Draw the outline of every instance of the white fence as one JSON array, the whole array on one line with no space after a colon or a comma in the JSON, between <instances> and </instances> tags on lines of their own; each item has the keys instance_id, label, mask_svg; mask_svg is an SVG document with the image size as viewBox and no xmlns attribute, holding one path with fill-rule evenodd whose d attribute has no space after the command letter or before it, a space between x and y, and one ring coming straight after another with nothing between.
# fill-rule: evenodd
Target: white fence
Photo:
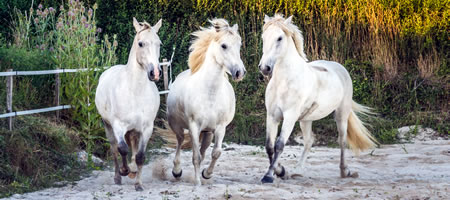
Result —
<instances>
[{"instance_id":1,"label":"white fence","mask_svg":"<svg viewBox=\"0 0 450 200\"><path fill-rule=\"evenodd\" d=\"M86 71L89 69L57 69L55 70L29 71L15 71L9 70L6 72L0 72L0 77L6 76L6 88L7 96L6 94L7 113L0 114L0 118L9 118L8 122L10 131L12 130L13 124L13 117L21 115L26 115L47 112L56 111L56 116L59 120L59 110L62 110L71 108L71 105L60 105L60 93L59 95L60 87L60 80L59 73L74 73ZM56 106L52 107L31 110L21 111L12 111L13 84L13 77L16 76L41 75L47 75L50 74L56 74L55 98ZM168 93L169 82L170 84L172 80L172 61L175 50L174 46L170 61L168 61L165 59L159 64L163 67L163 71L164 91L159 92L160 95ZM98 69L93 69L96 71L103 70L100 68ZM168 76L170 72L170 77Z\"/></svg>"}]
</instances>

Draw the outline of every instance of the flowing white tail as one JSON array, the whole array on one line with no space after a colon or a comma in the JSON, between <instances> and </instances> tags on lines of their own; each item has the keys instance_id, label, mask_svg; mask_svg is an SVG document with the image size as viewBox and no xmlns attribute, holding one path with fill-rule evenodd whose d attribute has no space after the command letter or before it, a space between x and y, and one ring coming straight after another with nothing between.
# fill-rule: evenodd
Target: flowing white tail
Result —
<instances>
[{"instance_id":1,"label":"flowing white tail","mask_svg":"<svg viewBox=\"0 0 450 200\"><path fill-rule=\"evenodd\" d=\"M372 148L378 143L375 138L371 135L370 131L364 126L364 122L361 121L356 114L360 114L368 116L375 114L369 110L370 108L359 104L353 101L352 104L352 111L348 119L347 138L348 144L354 153L358 154L362 151Z\"/></svg>"}]
</instances>

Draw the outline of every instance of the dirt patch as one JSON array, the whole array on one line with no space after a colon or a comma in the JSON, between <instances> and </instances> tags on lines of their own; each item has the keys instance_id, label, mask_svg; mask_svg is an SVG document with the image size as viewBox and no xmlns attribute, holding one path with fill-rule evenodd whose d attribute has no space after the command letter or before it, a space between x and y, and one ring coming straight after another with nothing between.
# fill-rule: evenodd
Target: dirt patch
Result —
<instances>
[{"instance_id":1,"label":"dirt patch","mask_svg":"<svg viewBox=\"0 0 450 200\"><path fill-rule=\"evenodd\" d=\"M276 179L273 184L261 184L260 180L268 168L268 160L262 147L232 144L228 145L229 151L223 151L222 155L218 162L212 179L204 181L201 187L193 187L193 172L191 151L182 152L183 175L180 181L175 181L171 174L172 161L174 154L172 149L164 149L158 151L168 151L170 155L151 162L145 166L143 175L144 191L138 193L134 189L134 181L124 176L122 185L115 185L113 181L113 173L112 169L104 171L94 171L91 176L75 183L61 188L52 188L22 195L15 195L10 199L162 199L232 199L381 199L450 199L450 153L450 140L441 141L425 141L412 144L386 145L374 150L363 153L359 156L354 156L348 151L347 162L351 170L359 172L359 178L353 178L343 179L339 177L339 149L323 147L313 147L304 170L294 168L301 155L302 146L287 146L282 156L281 161L290 174L299 174L288 180ZM210 160L209 153L203 164L202 169L206 167Z\"/></svg>"}]
</instances>

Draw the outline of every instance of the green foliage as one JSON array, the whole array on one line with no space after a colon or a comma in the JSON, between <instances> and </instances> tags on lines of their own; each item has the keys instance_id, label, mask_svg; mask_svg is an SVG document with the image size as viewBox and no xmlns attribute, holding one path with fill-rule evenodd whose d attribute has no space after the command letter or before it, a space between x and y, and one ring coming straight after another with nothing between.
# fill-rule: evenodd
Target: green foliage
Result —
<instances>
[{"instance_id":1,"label":"green foliage","mask_svg":"<svg viewBox=\"0 0 450 200\"><path fill-rule=\"evenodd\" d=\"M37 70L61 68L83 68L87 70L80 73L61 74L62 84L62 104L69 104L73 107L72 111L66 118L81 133L82 141L82 147L89 151L104 155L106 150L103 131L100 117L97 112L94 101L95 97L95 89L104 66L111 66L116 62L115 53L117 42L114 35L112 44L109 40L108 35L104 35L101 41L100 36L101 29L96 26L95 14L97 7L95 3L93 8L85 7L81 1L69 1L69 3L59 6L58 10L52 7L45 8L42 4L23 12L14 9L12 32L14 40L13 45L4 47L5 54L0 51L0 55L5 55L5 59L2 59L6 66L16 70ZM21 102L27 98L27 103L36 105L41 99L33 97L40 95L49 98L43 102L52 102L52 93L53 80L45 76L34 78L19 79L18 90L14 98L21 98L13 105L23 108ZM46 80L45 84L37 85L32 82ZM19 66L28 59L32 59L31 63ZM44 87L43 94L40 87ZM41 63L45 63L45 69Z\"/></svg>"},{"instance_id":2,"label":"green foliage","mask_svg":"<svg viewBox=\"0 0 450 200\"><path fill-rule=\"evenodd\" d=\"M53 101L53 95L51 95L53 90L54 77L49 75L45 76L18 76L14 77L15 86L13 88L13 109L17 110L38 108L51 106ZM0 71L6 71L7 69L22 70L39 70L52 69L54 64L50 56L46 53L38 49L34 49L28 50L23 48L0 46ZM0 80L3 87L0 87L0 98L3 102L6 98L6 88L4 85L6 78L1 76ZM4 114L6 111L6 103L0 103L0 111Z\"/></svg>"},{"instance_id":3,"label":"green foliage","mask_svg":"<svg viewBox=\"0 0 450 200\"><path fill-rule=\"evenodd\" d=\"M63 77L63 89L64 101L73 106L70 119L78 127L82 134L83 147L86 147L89 152L93 152L104 155L107 148L105 148L105 140L100 115L97 113L94 101L95 97L95 90L97 86L100 74L104 70L95 71L106 66L112 66L115 62L115 50L117 43L114 36L112 44L106 34L101 42L98 36L102 29L97 29L95 18L97 6L95 3L93 8L85 7L80 1L70 1L66 9L61 6L59 15L57 21L54 25L54 43L55 51L52 55L58 68L83 68L88 70L83 72L74 74L65 74Z\"/></svg>"},{"instance_id":4,"label":"green foliage","mask_svg":"<svg viewBox=\"0 0 450 200\"><path fill-rule=\"evenodd\" d=\"M53 183L64 180L72 180L77 179L82 171L77 161L74 152L80 139L78 135L73 131L64 126L56 124L39 116L24 116L15 118L15 127L13 131L6 130L6 124L1 124L0 129L0 161L0 197L5 197L15 193L21 193L28 192L53 185Z\"/></svg>"}]
</instances>

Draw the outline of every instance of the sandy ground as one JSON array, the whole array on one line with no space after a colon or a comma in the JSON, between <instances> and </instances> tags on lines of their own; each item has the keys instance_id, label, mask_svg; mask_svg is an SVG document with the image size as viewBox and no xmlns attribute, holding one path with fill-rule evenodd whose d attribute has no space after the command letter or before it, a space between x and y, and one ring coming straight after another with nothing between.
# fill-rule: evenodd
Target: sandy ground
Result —
<instances>
[{"instance_id":1,"label":"sandy ground","mask_svg":"<svg viewBox=\"0 0 450 200\"><path fill-rule=\"evenodd\" d=\"M58 188L52 188L21 195L16 194L10 199L224 199L228 198L233 199L450 199L450 141L446 140L436 141L417 142L413 144L384 145L378 149L355 156L348 150L347 159L350 169L359 173L359 178L351 178L343 179L339 177L339 148L313 147L310 155L307 160L306 168L302 171L294 168L303 148L299 146L287 146L283 152L281 161L291 175L298 172L303 175L287 180L277 178L273 184L261 184L260 180L268 168L268 160L263 147L237 145L233 144L227 145L227 151L223 151L222 155L215 169L213 178L203 182L203 186L193 187L193 170L190 150L182 153L183 175L181 181L177 181L170 175L174 149L158 150L168 152L168 155L154 160L144 167L143 181L145 190L137 193L134 188L134 180L124 177L122 185L114 185L112 169L101 171L94 171L90 176L75 183ZM206 167L210 160L209 153L202 165L202 169ZM165 173L157 173L156 169Z\"/></svg>"}]
</instances>

